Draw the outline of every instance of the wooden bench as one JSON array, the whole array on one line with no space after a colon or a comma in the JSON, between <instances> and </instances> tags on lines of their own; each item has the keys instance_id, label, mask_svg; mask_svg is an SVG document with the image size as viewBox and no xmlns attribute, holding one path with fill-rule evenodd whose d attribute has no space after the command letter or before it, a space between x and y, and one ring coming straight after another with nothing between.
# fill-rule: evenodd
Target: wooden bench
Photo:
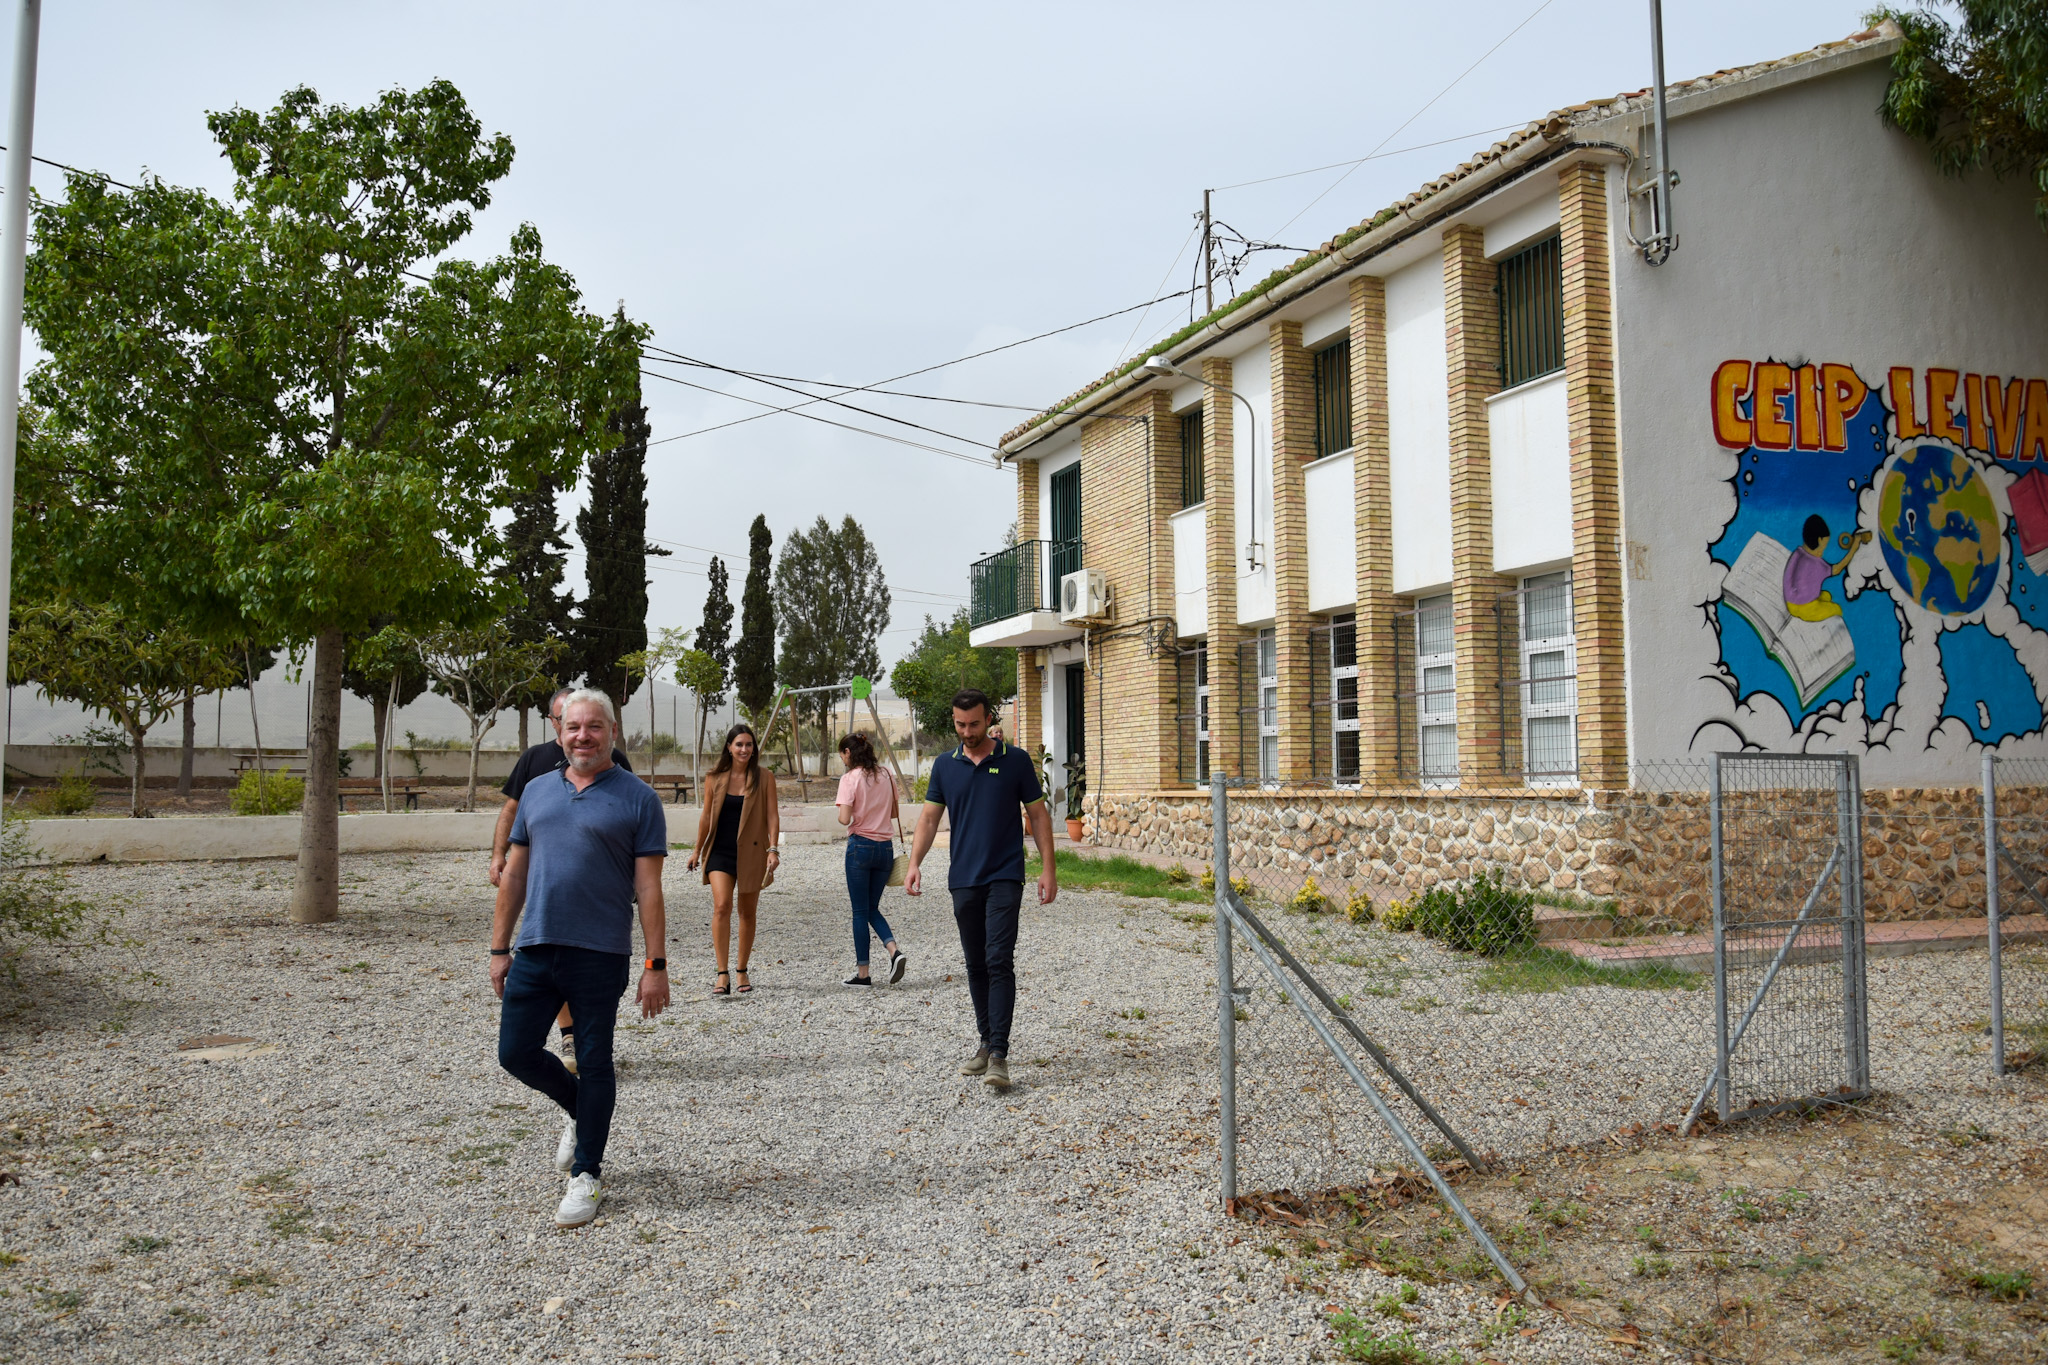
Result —
<instances>
[{"instance_id":1,"label":"wooden bench","mask_svg":"<svg viewBox=\"0 0 2048 1365\"><path fill-rule=\"evenodd\" d=\"M348 798L352 795L374 798L381 802L383 788L381 779L369 777L344 777L339 780L338 794L340 810L346 813L348 809ZM422 784L417 777L393 775L389 780L393 796L403 796L407 811L417 810Z\"/></svg>"},{"instance_id":2,"label":"wooden bench","mask_svg":"<svg viewBox=\"0 0 2048 1365\"><path fill-rule=\"evenodd\" d=\"M658 792L668 793L672 804L682 804L689 795L692 787L691 779L686 775L679 776L664 775L656 777L642 779Z\"/></svg>"},{"instance_id":3,"label":"wooden bench","mask_svg":"<svg viewBox=\"0 0 2048 1365\"><path fill-rule=\"evenodd\" d=\"M261 770L267 774L278 774L303 778L307 771L307 757L303 752L294 754L282 754L265 752L261 757ZM244 772L258 770L258 755L253 752L239 752L234 754L236 776Z\"/></svg>"}]
</instances>

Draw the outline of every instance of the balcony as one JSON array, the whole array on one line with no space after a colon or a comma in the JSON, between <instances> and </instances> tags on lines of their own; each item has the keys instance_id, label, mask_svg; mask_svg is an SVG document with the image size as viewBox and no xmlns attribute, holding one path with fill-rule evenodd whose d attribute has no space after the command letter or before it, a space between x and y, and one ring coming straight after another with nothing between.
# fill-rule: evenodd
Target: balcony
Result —
<instances>
[{"instance_id":1,"label":"balcony","mask_svg":"<svg viewBox=\"0 0 2048 1365\"><path fill-rule=\"evenodd\" d=\"M1033 647L1080 637L1080 629L1060 623L1058 598L1060 578L1083 567L1084 545L1078 540L1058 541L1024 541L970 565L970 643L976 647Z\"/></svg>"}]
</instances>

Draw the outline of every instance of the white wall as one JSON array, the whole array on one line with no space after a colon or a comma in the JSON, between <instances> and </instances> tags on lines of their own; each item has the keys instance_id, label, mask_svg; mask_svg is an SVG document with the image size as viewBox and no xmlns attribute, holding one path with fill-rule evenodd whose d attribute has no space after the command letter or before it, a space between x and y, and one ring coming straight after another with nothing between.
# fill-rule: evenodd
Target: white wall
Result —
<instances>
[{"instance_id":1,"label":"white wall","mask_svg":"<svg viewBox=\"0 0 2048 1365\"><path fill-rule=\"evenodd\" d=\"M1632 758L1687 758L1740 747L1859 753L1865 785L1973 784L1982 750L1968 717L2023 714L2048 698L2048 635L2033 624L2008 535L1988 597L1967 613L1932 612L1895 579L1882 540L1857 548L1848 573L1827 586L1854 614L1855 662L1841 684L1804 705L1779 700L1787 672L1762 657L1754 632L1718 600L1735 544L1709 550L1724 534L1753 543L1745 528L1773 506L1791 538L1806 513L1829 522L1828 557L1841 558L1834 535L1853 529L1880 531L1884 462L1902 446L1891 414L1852 426L1845 456L1724 447L1716 438L1709 397L1715 369L1729 358L1848 364L1882 396L1890 367L1911 367L1923 416L1927 368L2032 379L2048 377L2048 249L2024 181L1939 175L1923 145L1883 126L1876 112L1888 78L1883 60L1692 115L1675 105L1671 136L1681 246L1663 268L1650 268L1619 238L1625 221L1618 173L1608 173L1615 263ZM2003 527L2011 511L2006 488L2029 465L1995 464L1973 446L1968 456ZM2039 728L1993 738L2008 755L2047 753ZM2001 675L1972 662L1961 646L1989 635L1993 653L2010 652ZM1757 489L1783 486L1774 504Z\"/></svg>"},{"instance_id":2,"label":"white wall","mask_svg":"<svg viewBox=\"0 0 2048 1365\"><path fill-rule=\"evenodd\" d=\"M1208 601L1206 577L1206 506L1197 504L1169 516L1174 569L1175 614L1178 634L1183 639L1206 634Z\"/></svg>"},{"instance_id":3,"label":"white wall","mask_svg":"<svg viewBox=\"0 0 2048 1365\"><path fill-rule=\"evenodd\" d=\"M1257 459L1252 458L1254 434L1243 405L1233 398L1234 473L1236 496L1236 535L1233 552L1237 575L1237 616L1240 624L1259 624L1275 618L1275 594L1272 573L1272 437L1269 347L1263 335L1253 348L1233 358L1233 387L1250 403L1256 428ZM1255 537L1263 547L1260 570L1252 574L1245 571L1244 544Z\"/></svg>"},{"instance_id":4,"label":"white wall","mask_svg":"<svg viewBox=\"0 0 2048 1365\"><path fill-rule=\"evenodd\" d=\"M1506 573L1570 559L1573 550L1569 439L1564 376L1562 371L1489 398L1493 556L1495 571Z\"/></svg>"},{"instance_id":5,"label":"white wall","mask_svg":"<svg viewBox=\"0 0 2048 1365\"><path fill-rule=\"evenodd\" d=\"M1449 583L1451 576L1451 514L1447 354L1444 314L1443 266L1440 254L1434 253L1386 278L1389 469L1392 534L1392 590L1399 594Z\"/></svg>"},{"instance_id":6,"label":"white wall","mask_svg":"<svg viewBox=\"0 0 2048 1365\"><path fill-rule=\"evenodd\" d=\"M1347 451L1312 463L1304 467L1306 526L1308 558L1308 609L1312 612L1330 611L1355 604L1357 576L1355 497L1353 454Z\"/></svg>"}]
</instances>

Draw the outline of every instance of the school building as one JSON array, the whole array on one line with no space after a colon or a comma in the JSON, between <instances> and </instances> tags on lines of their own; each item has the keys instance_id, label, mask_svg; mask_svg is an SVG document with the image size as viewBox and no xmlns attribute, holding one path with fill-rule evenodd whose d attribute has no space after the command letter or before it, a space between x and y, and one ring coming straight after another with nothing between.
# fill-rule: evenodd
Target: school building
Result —
<instances>
[{"instance_id":1,"label":"school building","mask_svg":"<svg viewBox=\"0 0 2048 1365\"><path fill-rule=\"evenodd\" d=\"M2026 181L1940 174L1925 148L1878 117L1898 39L1882 28L1791 57L1672 84L1667 106L1677 248L1654 266L1638 246L1653 234L1649 91L1559 109L1404 198L1003 439L1017 472L1019 545L971 566L972 641L1020 651L1013 736L1085 764L1087 820L1096 843L1207 858L1205 782L1213 770L1257 784L1232 798L1260 804L1289 859L1329 881L1408 887L1497 865L1530 884L1609 895L1657 886L1663 852L1616 824L1617 793L1686 789L1708 753L1738 749L1857 753L1873 800L1972 786L1984 751L2041 756L2048 678L2048 322L2048 246Z\"/></svg>"}]
</instances>

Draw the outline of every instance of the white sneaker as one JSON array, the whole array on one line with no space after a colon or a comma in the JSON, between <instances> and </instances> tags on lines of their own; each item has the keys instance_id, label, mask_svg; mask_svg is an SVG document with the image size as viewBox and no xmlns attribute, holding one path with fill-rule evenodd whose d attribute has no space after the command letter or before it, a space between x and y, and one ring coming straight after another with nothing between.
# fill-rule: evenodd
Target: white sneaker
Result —
<instances>
[{"instance_id":1,"label":"white sneaker","mask_svg":"<svg viewBox=\"0 0 2048 1365\"><path fill-rule=\"evenodd\" d=\"M572 1169L577 1139L577 1127L576 1122L572 1117L567 1123L560 1138L555 1156L555 1167L559 1173L568 1174Z\"/></svg>"},{"instance_id":2,"label":"white sneaker","mask_svg":"<svg viewBox=\"0 0 2048 1365\"><path fill-rule=\"evenodd\" d=\"M572 1177L557 1212L555 1221L558 1228L571 1228L583 1226L595 1218L603 1193L602 1185L595 1175L585 1173Z\"/></svg>"}]
</instances>

